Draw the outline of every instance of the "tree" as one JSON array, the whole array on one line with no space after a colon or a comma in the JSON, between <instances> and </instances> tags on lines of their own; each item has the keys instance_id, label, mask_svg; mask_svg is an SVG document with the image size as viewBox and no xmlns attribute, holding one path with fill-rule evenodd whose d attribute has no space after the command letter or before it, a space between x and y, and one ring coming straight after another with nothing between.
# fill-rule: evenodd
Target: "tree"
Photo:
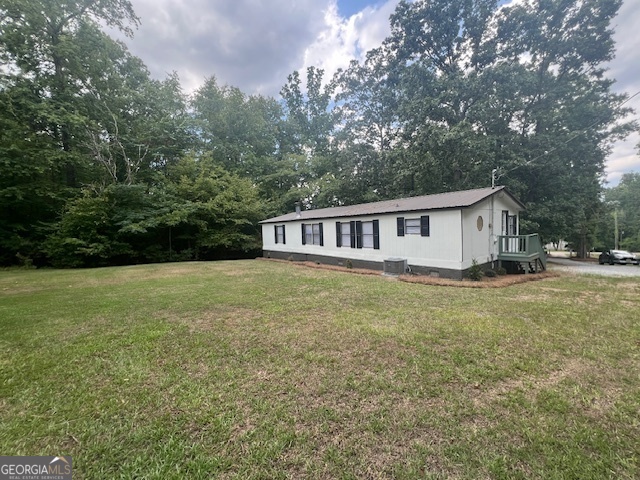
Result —
<instances>
[{"instance_id":1,"label":"tree","mask_svg":"<svg viewBox=\"0 0 640 480\"><path fill-rule=\"evenodd\" d=\"M336 137L339 148L338 176L339 190L342 194L337 195L342 202L353 203L389 198L402 194L395 181L396 173L395 156L392 151L398 143L401 131L398 115L399 93L396 74L390 67L390 52L384 48L378 48L367 53L366 59L362 65L356 61L352 61L348 69L338 73L336 82L339 93L336 95L338 115L341 121Z\"/></svg>"},{"instance_id":2,"label":"tree","mask_svg":"<svg viewBox=\"0 0 640 480\"><path fill-rule=\"evenodd\" d=\"M606 208L605 213L607 220L603 228L601 243L606 247L614 248L614 227L613 216L617 217L619 241L620 248L635 251L640 251L640 212L638 208L640 204L640 173L627 173L622 176L618 186L605 190L604 203Z\"/></svg>"},{"instance_id":3,"label":"tree","mask_svg":"<svg viewBox=\"0 0 640 480\"><path fill-rule=\"evenodd\" d=\"M220 165L232 172L255 179L262 173L261 163L264 159L277 154L277 128L282 114L280 108L274 100L258 96L247 96L236 87L226 86L220 87L215 77L211 77L206 80L204 85L196 91L191 103L199 136L201 141L201 151L210 155Z\"/></svg>"},{"instance_id":4,"label":"tree","mask_svg":"<svg viewBox=\"0 0 640 480\"><path fill-rule=\"evenodd\" d=\"M167 172L167 191L182 203L182 207L186 213L179 230L183 240L191 239L189 246L194 252L194 259L228 258L237 255L256 254L261 248L259 237L258 222L264 218L264 205L258 195L258 188L249 180L226 171L208 156L197 158L186 156Z\"/></svg>"},{"instance_id":5,"label":"tree","mask_svg":"<svg viewBox=\"0 0 640 480\"><path fill-rule=\"evenodd\" d=\"M306 73L306 93L303 92L300 73L296 71L289 75L286 83L280 93L284 102L284 113L286 117L282 139L282 153L304 154L310 157L319 156L327 156L330 152L332 134L337 120L331 107L336 86L333 81L323 85L324 70L309 66Z\"/></svg>"},{"instance_id":6,"label":"tree","mask_svg":"<svg viewBox=\"0 0 640 480\"><path fill-rule=\"evenodd\" d=\"M97 45L102 45L104 38L97 27L97 22L102 22L131 33L129 25L137 25L137 19L129 2L124 0L74 1L53 2L48 0L8 0L1 5L0 60L5 67L0 75L0 122L3 126L0 147L3 160L0 164L0 194L4 199L0 220L2 263L14 263L16 255L36 257L48 225L68 198L76 193L78 185L91 181L93 169L82 149L86 141L85 129L87 118L82 99L87 87L95 79L87 65L91 65Z\"/></svg>"},{"instance_id":7,"label":"tree","mask_svg":"<svg viewBox=\"0 0 640 480\"><path fill-rule=\"evenodd\" d=\"M34 86L51 107L46 128L41 133L47 134L66 153L59 159L65 170L67 186L78 186L78 157L73 155L77 130L82 126L73 101L80 93L86 80L83 62L79 61L87 56L86 42L81 41L89 31L97 31L96 22L102 22L119 29L130 35L132 31L130 25L137 26L138 21L129 0L102 0L90 1L68 0L59 1L43 0L7 0L2 8L3 18L3 29L0 35L0 58L18 72L17 77L31 78Z\"/></svg>"},{"instance_id":8,"label":"tree","mask_svg":"<svg viewBox=\"0 0 640 480\"><path fill-rule=\"evenodd\" d=\"M620 106L625 96L611 93L612 80L605 78L603 65L613 56L612 31L609 26L620 5L620 1L588 0L529 0L498 10L493 0L431 0L400 4L392 18L392 35L387 43L395 54L403 90L400 113L410 166L418 184L414 191L422 193L488 185L492 168L498 168L498 176L529 208L522 226L536 230L551 239L560 235L577 237L581 255L587 252L589 233L598 214L605 159L613 140L625 136L634 126L629 123L615 124L629 112Z\"/></svg>"}]
</instances>

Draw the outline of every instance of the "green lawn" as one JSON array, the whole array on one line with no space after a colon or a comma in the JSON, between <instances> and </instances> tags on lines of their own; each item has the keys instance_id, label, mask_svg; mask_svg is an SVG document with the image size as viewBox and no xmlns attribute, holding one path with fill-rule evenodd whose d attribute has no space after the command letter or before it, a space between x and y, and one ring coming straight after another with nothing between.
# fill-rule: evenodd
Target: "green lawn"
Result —
<instances>
[{"instance_id":1,"label":"green lawn","mask_svg":"<svg viewBox=\"0 0 640 480\"><path fill-rule=\"evenodd\" d=\"M73 455L74 478L469 478L640 478L640 280L566 276L499 289L468 289L410 284L383 278L307 268L292 264L263 261L173 264L81 270L0 270L0 455Z\"/></svg>"}]
</instances>

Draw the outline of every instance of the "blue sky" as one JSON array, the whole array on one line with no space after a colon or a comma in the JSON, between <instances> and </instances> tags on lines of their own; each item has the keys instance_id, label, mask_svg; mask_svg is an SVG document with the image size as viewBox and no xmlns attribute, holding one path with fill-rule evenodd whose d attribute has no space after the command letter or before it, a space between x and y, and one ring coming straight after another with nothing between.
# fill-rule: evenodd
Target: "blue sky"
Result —
<instances>
[{"instance_id":1,"label":"blue sky","mask_svg":"<svg viewBox=\"0 0 640 480\"><path fill-rule=\"evenodd\" d=\"M347 18L361 11L366 7L374 7L384 2L369 1L365 0L338 0L338 11L340 15Z\"/></svg>"},{"instance_id":2,"label":"blue sky","mask_svg":"<svg viewBox=\"0 0 640 480\"><path fill-rule=\"evenodd\" d=\"M389 33L389 18L400 0L187 0L130 0L142 22L133 39L124 39L131 51L145 62L154 77L162 78L174 70L178 73L186 92L194 91L207 77L216 76L219 83L236 86L246 93L258 93L276 96L291 72L313 66L325 69L328 78L339 68L345 68L352 58L360 59L369 50L378 46ZM614 90L631 94L640 91L640 10L637 0L623 0L623 5L615 21L617 56L610 66L610 76L617 79ZM615 144L607 163L607 176L611 185L615 185L624 172L640 172L640 158L635 147L640 141L640 135L636 134ZM628 104L640 113L640 95Z\"/></svg>"}]
</instances>

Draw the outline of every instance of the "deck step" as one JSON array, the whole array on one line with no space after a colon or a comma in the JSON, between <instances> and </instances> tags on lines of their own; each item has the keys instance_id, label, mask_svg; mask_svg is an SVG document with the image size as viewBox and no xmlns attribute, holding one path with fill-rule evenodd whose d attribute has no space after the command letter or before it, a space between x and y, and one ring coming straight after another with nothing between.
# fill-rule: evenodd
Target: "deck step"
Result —
<instances>
[{"instance_id":1,"label":"deck step","mask_svg":"<svg viewBox=\"0 0 640 480\"><path fill-rule=\"evenodd\" d=\"M530 273L536 273L541 272L545 270L544 265L537 259L532 260L534 261L529 262L525 261L517 262L519 266L519 270L525 274Z\"/></svg>"}]
</instances>

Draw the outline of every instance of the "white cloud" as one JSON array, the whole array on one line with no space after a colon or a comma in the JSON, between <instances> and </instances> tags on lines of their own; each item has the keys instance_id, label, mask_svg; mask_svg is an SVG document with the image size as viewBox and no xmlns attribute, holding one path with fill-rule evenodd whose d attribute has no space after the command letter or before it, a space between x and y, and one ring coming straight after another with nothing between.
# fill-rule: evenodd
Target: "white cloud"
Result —
<instances>
[{"instance_id":1,"label":"white cloud","mask_svg":"<svg viewBox=\"0 0 640 480\"><path fill-rule=\"evenodd\" d=\"M389 18L400 0L390 0L379 7L369 6L348 18L344 18L339 15L337 5L334 0L325 12L324 19L324 28L313 42L305 49L304 62L299 69L304 70L311 65L325 70L325 80L329 80L338 69L347 67L352 59L363 60L369 50L379 47L390 32Z\"/></svg>"},{"instance_id":2,"label":"white cloud","mask_svg":"<svg viewBox=\"0 0 640 480\"><path fill-rule=\"evenodd\" d=\"M131 51L142 59L156 78L162 78L171 71L177 71L186 91L190 92L199 87L208 76L215 76L221 84L236 86L248 93L260 93L276 96L291 72L313 66L325 69L325 80L330 79L337 69L347 67L351 59L363 59L366 52L379 46L390 31L389 18L400 0L389 0L377 6L368 6L346 19L339 14L337 0L271 0L267 2L257 2L253 0L189 0L132 0L133 6L142 22L133 39L125 39Z\"/></svg>"},{"instance_id":3,"label":"white cloud","mask_svg":"<svg viewBox=\"0 0 640 480\"><path fill-rule=\"evenodd\" d=\"M206 77L216 76L220 83L236 86L248 93L262 93L275 95L286 79L286 75L303 63L305 47L315 40L324 27L322 20L324 10L328 8L331 0L297 0L293 2L285 0L271 0L267 2L257 2L253 0L193 0L187 1L165 0L132 0L132 4L142 23L134 38L125 40L130 50L147 64L153 76L161 78L173 70L178 72L186 91L192 91L202 84Z\"/></svg>"}]
</instances>

